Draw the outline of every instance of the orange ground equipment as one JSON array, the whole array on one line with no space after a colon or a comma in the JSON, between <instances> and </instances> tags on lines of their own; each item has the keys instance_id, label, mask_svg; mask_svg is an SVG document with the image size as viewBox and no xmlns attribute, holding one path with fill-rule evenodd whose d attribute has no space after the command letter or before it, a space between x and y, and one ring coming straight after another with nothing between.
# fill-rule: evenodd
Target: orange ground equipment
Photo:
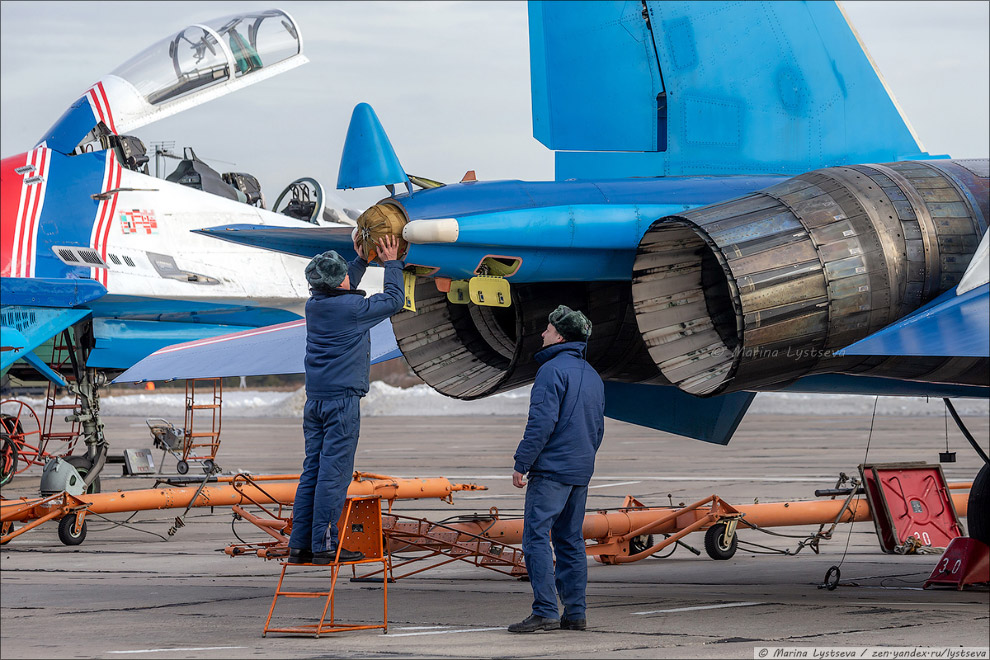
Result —
<instances>
[{"instance_id":1,"label":"orange ground equipment","mask_svg":"<svg viewBox=\"0 0 990 660\"><path fill-rule=\"evenodd\" d=\"M5 485L15 474L20 473L32 466L43 466L50 457L69 457L80 435L78 422L71 423L67 429L53 430L54 421L57 414L53 411L73 411L79 404L55 404L55 388L50 386L45 413L44 422L39 421L39 417L30 405L17 399L8 399L0 402L0 423L4 436L3 458L4 462L0 485ZM51 444L53 440L62 442L65 444Z\"/></svg>"},{"instance_id":2,"label":"orange ground equipment","mask_svg":"<svg viewBox=\"0 0 990 660\"><path fill-rule=\"evenodd\" d=\"M838 524L870 520L872 515L867 498L856 497L860 492L854 486L845 500L786 502L733 506L714 495L687 506L649 508L630 496L620 509L587 514L583 526L587 553L603 563L618 564L633 562L652 556L694 531L705 531L705 549L711 558L723 560L734 556L738 543L737 528L767 531L771 527L820 525L818 532L801 538L797 551L777 551L783 554L795 554L807 546L817 553L820 541L829 539ZM456 561L466 561L475 566L518 577L526 575L523 555L516 547L522 542L523 521L519 518L502 519L494 508L487 514L462 516L460 521L444 523L390 514L383 517L383 532L390 552L408 555L392 565L392 579L396 580ZM236 512L268 533L274 540L263 544L237 544L226 547L227 554L234 556L253 554L268 559L278 558L287 553L286 530L289 520L254 515L238 507ZM966 494L954 494L955 507L965 516L967 503ZM949 486L957 490L969 488L971 484L963 483ZM656 534L665 535L665 540L653 542ZM379 575L377 571L360 577L367 578Z\"/></svg>"},{"instance_id":3,"label":"orange ground equipment","mask_svg":"<svg viewBox=\"0 0 990 660\"><path fill-rule=\"evenodd\" d=\"M155 418L145 420L153 438L154 447L163 450L162 463L166 454L170 454L176 461L176 470L181 476L188 473L191 461L201 464L208 474L221 472L215 462L219 450L222 425L222 378L186 379L184 424L181 432L165 419Z\"/></svg>"},{"instance_id":4,"label":"orange ground equipment","mask_svg":"<svg viewBox=\"0 0 990 660\"><path fill-rule=\"evenodd\" d=\"M241 474L232 477L222 477L213 481L204 481L200 487L172 487L71 496L64 493L45 498L24 498L0 501L0 518L3 534L1 543L5 543L48 520L63 519L72 513L77 520L74 533L63 535L60 522L60 540L67 545L78 545L84 540L86 532L85 516L89 514L99 515L146 510L223 506L276 504L280 509L293 503L299 475L278 475L256 476ZM355 479L348 488L348 495L376 495L388 501L399 499L449 499L453 492L486 488L472 484L454 484L443 478L417 479L370 478L362 473L355 473ZM20 529L13 529L14 522L26 522Z\"/></svg>"},{"instance_id":5,"label":"orange ground equipment","mask_svg":"<svg viewBox=\"0 0 990 660\"><path fill-rule=\"evenodd\" d=\"M387 634L388 618L388 580L389 556L383 544L381 504L381 497L376 495L348 497L338 525L341 535L338 545L338 555L341 548L364 553L364 559L354 562L335 562L319 569L329 568L330 574L329 591L282 591L288 573L299 574L300 568L304 570L303 576L310 579L313 574L314 564L291 564L283 562L279 579L262 634L263 638L269 633L281 633L295 635L312 635L318 638L320 634L367 629L383 629ZM349 565L353 571L355 566L382 563L383 607L383 622L379 624L350 624L340 623L337 618L335 592L341 568ZM286 627L275 627L271 625L276 606L280 598L326 598L320 618L316 624L302 624Z\"/></svg>"},{"instance_id":6,"label":"orange ground equipment","mask_svg":"<svg viewBox=\"0 0 990 660\"><path fill-rule=\"evenodd\" d=\"M648 508L629 496L624 507L614 511L603 511L586 515L583 527L584 539L595 542L587 545L587 552L604 563L621 564L640 560L659 552L692 531L706 530L706 550L713 559L727 559L735 553L737 539L735 533L736 528L764 529L774 527L847 523L871 520L871 512L868 501L864 499L770 503L730 506L715 495L680 508L667 507ZM465 531L510 545L522 543L522 519L499 520L497 516L493 519L455 525ZM968 496L955 493L952 497L957 511L965 515ZM656 534L671 535L658 543L652 543L650 537ZM803 546L814 546L813 542L805 542ZM823 532L821 538L829 538Z\"/></svg>"}]
</instances>

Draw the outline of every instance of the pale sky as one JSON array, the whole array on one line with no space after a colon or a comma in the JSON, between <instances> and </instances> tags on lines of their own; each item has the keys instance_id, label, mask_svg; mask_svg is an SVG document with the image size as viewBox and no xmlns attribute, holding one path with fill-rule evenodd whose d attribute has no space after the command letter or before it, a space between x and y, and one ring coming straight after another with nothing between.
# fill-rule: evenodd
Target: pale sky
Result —
<instances>
[{"instance_id":1,"label":"pale sky","mask_svg":"<svg viewBox=\"0 0 990 660\"><path fill-rule=\"evenodd\" d=\"M270 203L287 182L310 175L350 206L364 208L387 194L383 188L335 193L338 164L350 114L356 102L369 102L376 110L407 172L444 181L456 181L470 168L482 179L553 179L553 154L532 138L526 4L519 2L270 2L2 2L0 9L0 150L5 157L30 149L65 109L93 83L145 47L188 25L248 9L282 8L300 24L309 64L231 95L134 131L146 143L174 139L177 149L189 145L218 171L246 171L258 177ZM865 2L851 1L843 6L928 152L964 157L987 157L990 149L990 2Z\"/></svg>"}]
</instances>

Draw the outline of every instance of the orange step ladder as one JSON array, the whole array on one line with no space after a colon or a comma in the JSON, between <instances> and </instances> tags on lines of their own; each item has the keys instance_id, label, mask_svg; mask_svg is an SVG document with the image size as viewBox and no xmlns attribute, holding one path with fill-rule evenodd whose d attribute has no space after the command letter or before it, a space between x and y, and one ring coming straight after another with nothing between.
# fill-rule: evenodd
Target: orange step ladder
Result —
<instances>
[{"instance_id":1,"label":"orange step ladder","mask_svg":"<svg viewBox=\"0 0 990 660\"><path fill-rule=\"evenodd\" d=\"M326 566L330 571L330 590L314 592L282 590L289 569L324 568L313 564L293 564L283 561L281 573L263 631L263 638L269 633L283 633L293 635L312 635L318 638L321 634L356 630L381 629L387 634L388 626L388 574L391 560L385 550L383 539L380 495L348 497L338 527L339 532L338 549L345 547L349 550L362 552L365 558L357 562L333 563ZM383 605L383 622L379 624L342 624L337 620L335 591L342 566L351 566L352 574L356 574L355 565L369 563L382 563ZM286 627L272 627L272 620L279 598L325 598L320 620L314 624L302 624ZM312 576L311 570L304 575Z\"/></svg>"}]
</instances>

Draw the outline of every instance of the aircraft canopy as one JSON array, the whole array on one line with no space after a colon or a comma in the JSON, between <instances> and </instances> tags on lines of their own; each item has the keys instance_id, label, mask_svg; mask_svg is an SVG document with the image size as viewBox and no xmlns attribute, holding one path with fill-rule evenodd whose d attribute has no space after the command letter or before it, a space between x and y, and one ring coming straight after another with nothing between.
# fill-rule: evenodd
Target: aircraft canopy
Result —
<instances>
[{"instance_id":1,"label":"aircraft canopy","mask_svg":"<svg viewBox=\"0 0 990 660\"><path fill-rule=\"evenodd\" d=\"M148 103L154 106L245 75L288 59L301 53L302 47L298 29L289 16L280 10L270 10L241 13L190 26L142 51L111 73L132 84Z\"/></svg>"}]
</instances>

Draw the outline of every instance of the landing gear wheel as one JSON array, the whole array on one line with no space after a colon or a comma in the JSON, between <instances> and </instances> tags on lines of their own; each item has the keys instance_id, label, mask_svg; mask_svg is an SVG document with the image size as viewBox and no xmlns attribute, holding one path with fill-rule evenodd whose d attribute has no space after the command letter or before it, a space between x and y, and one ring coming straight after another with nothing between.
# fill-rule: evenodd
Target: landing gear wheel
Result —
<instances>
[{"instance_id":1,"label":"landing gear wheel","mask_svg":"<svg viewBox=\"0 0 990 660\"><path fill-rule=\"evenodd\" d=\"M73 466L84 479L90 472L92 465L86 456L69 456L64 458L66 462ZM101 492L101 483L100 478L98 475L85 491L85 494L95 494Z\"/></svg>"},{"instance_id":2,"label":"landing gear wheel","mask_svg":"<svg viewBox=\"0 0 990 660\"><path fill-rule=\"evenodd\" d=\"M706 551L711 558L717 560L726 560L731 558L736 552L738 543L738 536L734 531L728 544L725 539L725 534L727 527L727 523L718 523L707 530L705 537L705 547Z\"/></svg>"},{"instance_id":3,"label":"landing gear wheel","mask_svg":"<svg viewBox=\"0 0 990 660\"><path fill-rule=\"evenodd\" d=\"M77 534L75 530L76 515L71 513L61 519L58 526L58 537L63 544L69 546L80 545L85 539L87 531L87 524L84 519Z\"/></svg>"},{"instance_id":4,"label":"landing gear wheel","mask_svg":"<svg viewBox=\"0 0 990 660\"><path fill-rule=\"evenodd\" d=\"M184 475L188 473L189 469L189 464L185 460L181 460L177 462L176 469L180 475Z\"/></svg>"},{"instance_id":5,"label":"landing gear wheel","mask_svg":"<svg viewBox=\"0 0 990 660\"><path fill-rule=\"evenodd\" d=\"M990 500L990 464L984 464L974 481L970 490L968 502L967 520L969 536L990 546Z\"/></svg>"},{"instance_id":6,"label":"landing gear wheel","mask_svg":"<svg viewBox=\"0 0 990 660\"><path fill-rule=\"evenodd\" d=\"M19 457L19 453L17 445L6 431L0 431L0 461L2 461L2 470L0 470L0 486L5 485L12 479L17 470Z\"/></svg>"}]
</instances>

